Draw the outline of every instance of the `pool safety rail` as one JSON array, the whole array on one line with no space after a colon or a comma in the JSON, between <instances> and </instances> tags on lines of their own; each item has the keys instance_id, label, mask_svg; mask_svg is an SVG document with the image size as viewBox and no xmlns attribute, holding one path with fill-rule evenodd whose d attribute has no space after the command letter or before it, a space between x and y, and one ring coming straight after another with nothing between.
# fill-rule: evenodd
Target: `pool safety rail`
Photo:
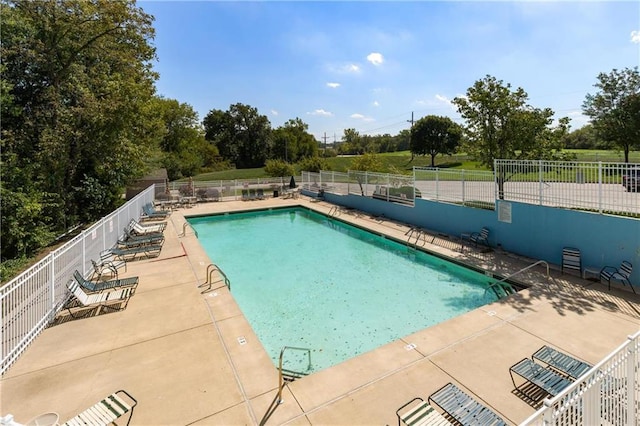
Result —
<instances>
[{"instance_id":1,"label":"pool safety rail","mask_svg":"<svg viewBox=\"0 0 640 426\"><path fill-rule=\"evenodd\" d=\"M212 263L207 266L206 273L207 278L206 281L198 286L199 288L208 287L201 291L201 293L205 293L209 291L213 290L212 285L221 282L231 291L231 285L230 281L227 276L221 268L215 264ZM217 271L222 278L215 281L213 280L213 276Z\"/></svg>"},{"instance_id":2,"label":"pool safety rail","mask_svg":"<svg viewBox=\"0 0 640 426\"><path fill-rule=\"evenodd\" d=\"M285 382L286 381L290 382L307 375L312 368L311 355L311 350L307 348L294 347L290 346L285 346L280 350L278 372L279 370L279 377L277 401L279 404L283 402L282 397L282 392ZM286 350L290 350L303 351L307 353L308 361L307 372L299 372L291 370L287 370L283 368L283 362L284 354Z\"/></svg>"},{"instance_id":3,"label":"pool safety rail","mask_svg":"<svg viewBox=\"0 0 640 426\"><path fill-rule=\"evenodd\" d=\"M521 424L521 426L557 426L580 425L637 425L640 421L640 331L628 337L626 341L576 381L555 397L545 399L540 409Z\"/></svg>"},{"instance_id":4,"label":"pool safety rail","mask_svg":"<svg viewBox=\"0 0 640 426\"><path fill-rule=\"evenodd\" d=\"M93 269L91 260L100 259L100 253L114 246L123 235L123 230L132 219L139 220L143 206L154 201L155 186L151 185L115 211L101 219L46 256L46 257L0 288L0 353L1 357L0 374L4 374L33 341L50 323L70 296L67 284L76 269L84 275Z\"/></svg>"},{"instance_id":5,"label":"pool safety rail","mask_svg":"<svg viewBox=\"0 0 640 426\"><path fill-rule=\"evenodd\" d=\"M196 229L187 221L185 221L183 225L183 228L182 232L179 236L179 237L183 237L186 236L186 231L187 227L191 228L193 231L196 237L198 237L198 234Z\"/></svg>"},{"instance_id":6,"label":"pool safety rail","mask_svg":"<svg viewBox=\"0 0 640 426\"><path fill-rule=\"evenodd\" d=\"M436 236L435 234L431 235L425 230L421 228L411 227L405 234L407 237L407 245L412 245L415 249L419 242L423 241L422 247L427 241L427 237L431 238L430 244L434 243ZM411 240L415 238L413 244L411 244Z\"/></svg>"},{"instance_id":7,"label":"pool safety rail","mask_svg":"<svg viewBox=\"0 0 640 426\"><path fill-rule=\"evenodd\" d=\"M499 289L503 290L505 294L502 296L507 296L516 292L514 289L507 281L513 277L534 267L538 265L546 265L546 274L547 280L550 276L550 268L548 263L543 260L539 260L519 270L514 273L507 276L489 285L486 291L493 290L499 298L503 297L499 294Z\"/></svg>"}]
</instances>

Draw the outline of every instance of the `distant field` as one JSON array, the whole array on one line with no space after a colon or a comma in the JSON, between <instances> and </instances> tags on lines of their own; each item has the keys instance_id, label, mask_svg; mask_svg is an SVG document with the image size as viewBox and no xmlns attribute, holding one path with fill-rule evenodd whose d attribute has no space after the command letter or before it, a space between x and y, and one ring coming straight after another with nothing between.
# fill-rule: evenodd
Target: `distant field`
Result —
<instances>
[{"instance_id":1,"label":"distant field","mask_svg":"<svg viewBox=\"0 0 640 426\"><path fill-rule=\"evenodd\" d=\"M409 151L378 154L384 166L384 172L397 173L410 173L413 167L428 167L432 164L429 156L419 156L411 160L411 155ZM268 177L263 168L256 168L252 169L235 169L201 174L194 177L194 181L210 181L221 180L250 179ZM474 170L489 170L489 168L481 166L479 162L473 160L465 153L436 157L436 166L443 168ZM565 150L576 155L578 161L624 162L624 156L622 152L601 150ZM355 156L326 158L333 171L347 172ZM640 151L631 151L630 156L630 163L640 163Z\"/></svg>"}]
</instances>

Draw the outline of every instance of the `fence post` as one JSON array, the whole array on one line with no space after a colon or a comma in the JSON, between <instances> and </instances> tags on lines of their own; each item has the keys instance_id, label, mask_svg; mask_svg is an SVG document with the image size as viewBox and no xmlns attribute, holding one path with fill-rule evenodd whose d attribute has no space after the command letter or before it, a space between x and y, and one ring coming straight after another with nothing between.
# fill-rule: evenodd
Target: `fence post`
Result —
<instances>
[{"instance_id":1,"label":"fence post","mask_svg":"<svg viewBox=\"0 0 640 426\"><path fill-rule=\"evenodd\" d=\"M627 415L626 424L632 425L637 424L636 409L631 407L637 407L635 398L636 394L634 383L637 384L635 368L637 361L637 341L638 337L628 336L628 347L627 351L628 353L626 366L627 398Z\"/></svg>"},{"instance_id":2,"label":"fence post","mask_svg":"<svg viewBox=\"0 0 640 426\"><path fill-rule=\"evenodd\" d=\"M439 201L439 169L436 169L435 174L435 184L436 200Z\"/></svg>"},{"instance_id":3,"label":"fence post","mask_svg":"<svg viewBox=\"0 0 640 426\"><path fill-rule=\"evenodd\" d=\"M463 169L461 172L461 176L462 194L462 204L463 206L467 205L465 203L466 200L465 195L465 183L464 174L465 170Z\"/></svg>"},{"instance_id":4,"label":"fence post","mask_svg":"<svg viewBox=\"0 0 640 426\"><path fill-rule=\"evenodd\" d=\"M56 313L54 307L55 309L55 261L54 263L55 255L54 257L55 250L49 254L50 260L49 259L50 269L50 293L51 297L50 302L50 306L48 310L49 314L49 321L53 320ZM84 252L84 246L83 249Z\"/></svg>"},{"instance_id":5,"label":"fence post","mask_svg":"<svg viewBox=\"0 0 640 426\"><path fill-rule=\"evenodd\" d=\"M538 160L539 172L539 205L543 206L543 187L544 183L543 168L543 164L542 160Z\"/></svg>"},{"instance_id":6,"label":"fence post","mask_svg":"<svg viewBox=\"0 0 640 426\"><path fill-rule=\"evenodd\" d=\"M599 213L602 214L603 212L603 193L602 195L603 187L602 165L602 161L598 162L598 205Z\"/></svg>"}]
</instances>

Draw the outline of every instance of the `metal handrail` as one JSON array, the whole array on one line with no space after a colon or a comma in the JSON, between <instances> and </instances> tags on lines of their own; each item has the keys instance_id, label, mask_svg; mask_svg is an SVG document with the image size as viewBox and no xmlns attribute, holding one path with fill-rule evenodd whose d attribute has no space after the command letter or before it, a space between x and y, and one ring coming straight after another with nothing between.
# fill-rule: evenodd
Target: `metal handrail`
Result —
<instances>
[{"instance_id":1,"label":"metal handrail","mask_svg":"<svg viewBox=\"0 0 640 426\"><path fill-rule=\"evenodd\" d=\"M546 273L548 279L550 275L550 269L549 265L546 261L542 260L539 260L530 265L515 272L515 273L511 274L506 277L499 280L489 285L485 291L492 288L496 285L505 283L508 280L514 276L540 264L544 264L546 267Z\"/></svg>"},{"instance_id":2,"label":"metal handrail","mask_svg":"<svg viewBox=\"0 0 640 426\"><path fill-rule=\"evenodd\" d=\"M209 287L201 292L203 293L210 290L213 283L212 278L213 273L217 271L222 275L224 284L231 290L230 285L230 281L224 272L220 267L212 263L207 266L206 275L208 276L206 281L198 286L199 288L208 285Z\"/></svg>"},{"instance_id":3,"label":"metal handrail","mask_svg":"<svg viewBox=\"0 0 640 426\"><path fill-rule=\"evenodd\" d=\"M187 221L185 221L183 225L183 230L181 235L180 233L180 237L182 237L186 236L186 229L188 225L192 230L193 230L196 237L198 237L198 235L197 231L193 226L192 224Z\"/></svg>"},{"instance_id":4,"label":"metal handrail","mask_svg":"<svg viewBox=\"0 0 640 426\"><path fill-rule=\"evenodd\" d=\"M287 346L283 346L280 353L279 358L279 368L278 366L279 374L279 382L277 400L278 404L283 403L282 396L282 390L284 386L283 367L282 369L283 360L283 356L286 349L306 351L308 355L308 370L312 369L311 356L311 350L307 348L295 347Z\"/></svg>"}]
</instances>

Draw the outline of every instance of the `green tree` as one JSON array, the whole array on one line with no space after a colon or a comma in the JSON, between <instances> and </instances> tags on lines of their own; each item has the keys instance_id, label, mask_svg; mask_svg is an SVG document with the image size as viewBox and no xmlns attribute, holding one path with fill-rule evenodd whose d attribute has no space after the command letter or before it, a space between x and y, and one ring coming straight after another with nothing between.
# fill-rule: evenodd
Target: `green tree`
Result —
<instances>
[{"instance_id":1,"label":"green tree","mask_svg":"<svg viewBox=\"0 0 640 426\"><path fill-rule=\"evenodd\" d=\"M611 146L603 142L597 137L593 125L587 124L579 128L574 130L566 134L563 140L563 147L570 149L609 149Z\"/></svg>"},{"instance_id":2,"label":"green tree","mask_svg":"<svg viewBox=\"0 0 640 426\"><path fill-rule=\"evenodd\" d=\"M283 160L279 159L271 159L266 161L265 171L269 176L276 177L280 177L291 176L295 174L295 170L293 165Z\"/></svg>"},{"instance_id":3,"label":"green tree","mask_svg":"<svg viewBox=\"0 0 640 426\"><path fill-rule=\"evenodd\" d=\"M252 168L264 166L271 148L272 140L272 132L270 123L267 117L259 114L256 108L238 103L230 106L229 110L225 112L220 110L211 110L203 120L203 124L205 131L205 139L215 144L223 158L233 162L237 168Z\"/></svg>"},{"instance_id":4,"label":"green tree","mask_svg":"<svg viewBox=\"0 0 640 426\"><path fill-rule=\"evenodd\" d=\"M146 14L131 1L93 2L79 0L59 1L14 1L3 0L0 4L2 81L11 99L11 112L3 106L2 135L3 194L22 194L37 219L25 220L25 216L12 210L3 202L1 214L5 222L14 224L2 232L3 258L26 252L18 247L14 241L31 233L36 236L25 251L30 253L42 244L42 236L52 232L59 232L79 221L91 221L122 203L121 193L125 185L143 174L148 167L147 161L157 141L148 127L149 102L155 90L154 83L157 75L151 70L156 51L151 44L154 34L151 16ZM7 175L19 170L20 179Z\"/></svg>"},{"instance_id":5,"label":"green tree","mask_svg":"<svg viewBox=\"0 0 640 426\"><path fill-rule=\"evenodd\" d=\"M431 167L435 167L435 157L439 154L453 154L461 141L462 133L462 128L448 117L430 115L420 119L415 123L411 137L411 151L413 155L425 155L429 154L431 157Z\"/></svg>"},{"instance_id":6,"label":"green tree","mask_svg":"<svg viewBox=\"0 0 640 426\"><path fill-rule=\"evenodd\" d=\"M598 82L593 86L600 90L595 94L587 94L583 106L583 111L591 120L597 135L604 140L612 142L624 152L625 162L629 162L629 152L632 147L640 145L640 139L638 135L638 105L637 97L640 92L640 73L637 67L620 70L614 69L608 74L602 73L598 74Z\"/></svg>"},{"instance_id":7,"label":"green tree","mask_svg":"<svg viewBox=\"0 0 640 426\"><path fill-rule=\"evenodd\" d=\"M211 143L206 141L196 113L190 105L172 99L156 98L155 103L155 108L159 115L160 120L163 124L162 129L162 137L160 141L160 147L163 153L162 164L167 170L170 181L199 174L203 167L213 167L216 163L218 156L217 148Z\"/></svg>"},{"instance_id":8,"label":"green tree","mask_svg":"<svg viewBox=\"0 0 640 426\"><path fill-rule=\"evenodd\" d=\"M365 171L384 172L384 165L380 158L376 154L372 153L365 153L354 158L349 168L351 170Z\"/></svg>"},{"instance_id":9,"label":"green tree","mask_svg":"<svg viewBox=\"0 0 640 426\"><path fill-rule=\"evenodd\" d=\"M298 170L303 171L318 173L321 171L327 171L332 170L327 160L318 156L313 157L307 157L298 162L297 165Z\"/></svg>"},{"instance_id":10,"label":"green tree","mask_svg":"<svg viewBox=\"0 0 640 426\"><path fill-rule=\"evenodd\" d=\"M284 125L278 128L273 131L273 156L290 162L296 162L304 158L316 156L318 152L318 143L313 136L308 131L308 125L299 118L288 120Z\"/></svg>"},{"instance_id":11,"label":"green tree","mask_svg":"<svg viewBox=\"0 0 640 426\"><path fill-rule=\"evenodd\" d=\"M550 108L538 109L527 104L528 95L521 87L512 92L510 84L506 84L492 76L487 76L483 79L477 81L467 91L465 97L456 97L453 101L461 115L465 120L465 132L467 137L468 151L473 154L485 165L494 168L494 159L552 159L561 155L562 139L568 128L569 118L560 118L556 126L552 126L554 112ZM497 176L499 197L502 198L506 175Z\"/></svg>"}]
</instances>

